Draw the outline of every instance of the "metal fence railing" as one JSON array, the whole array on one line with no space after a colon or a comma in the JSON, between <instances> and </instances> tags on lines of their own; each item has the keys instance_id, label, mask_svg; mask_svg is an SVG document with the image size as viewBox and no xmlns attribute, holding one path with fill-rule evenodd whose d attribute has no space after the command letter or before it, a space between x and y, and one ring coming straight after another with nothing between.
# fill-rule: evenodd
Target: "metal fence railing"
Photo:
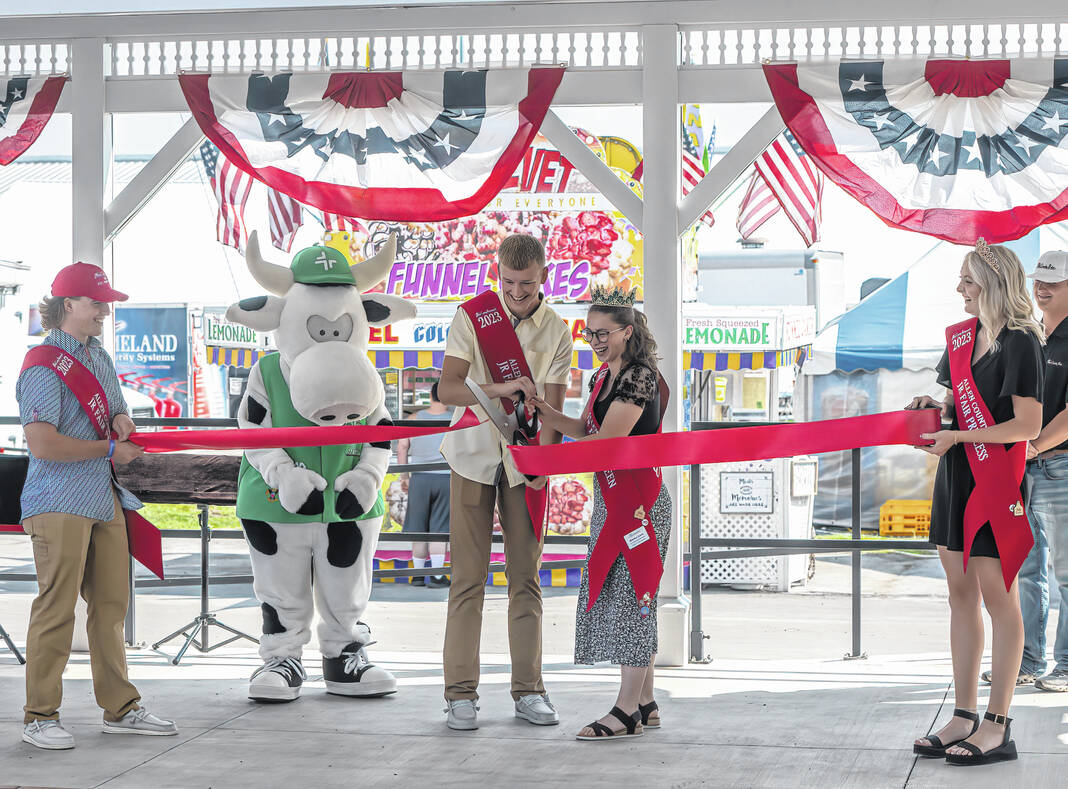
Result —
<instances>
[{"instance_id":1,"label":"metal fence railing","mask_svg":"<svg viewBox=\"0 0 1068 789\"><path fill-rule=\"evenodd\" d=\"M825 554L849 552L851 556L851 614L852 638L851 651L844 656L849 659L866 657L862 650L861 553L865 551L896 550L936 550L928 543L920 540L876 539L862 540L861 525L861 449L851 449L851 533L849 539L766 539L701 537L701 474L690 474L690 537L689 542L691 606L691 630L690 653L691 661L703 662L707 659L704 648L706 637L702 623L701 561L711 559L736 559L761 556L782 556L794 554ZM774 423L728 422L698 422L692 424L691 430L706 430Z\"/></svg>"}]
</instances>

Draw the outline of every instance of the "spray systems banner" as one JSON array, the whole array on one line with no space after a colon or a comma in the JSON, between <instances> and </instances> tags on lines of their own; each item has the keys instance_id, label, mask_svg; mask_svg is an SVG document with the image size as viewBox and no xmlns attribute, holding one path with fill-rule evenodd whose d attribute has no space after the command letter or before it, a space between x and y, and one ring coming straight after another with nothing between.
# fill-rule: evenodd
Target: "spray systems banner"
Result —
<instances>
[{"instance_id":1,"label":"spray systems banner","mask_svg":"<svg viewBox=\"0 0 1068 789\"><path fill-rule=\"evenodd\" d=\"M157 416L174 417L188 416L188 401L190 366L188 317L186 306L174 306L120 306L116 308L116 343L114 356L117 373L124 385L141 392L152 399Z\"/></svg>"}]
</instances>

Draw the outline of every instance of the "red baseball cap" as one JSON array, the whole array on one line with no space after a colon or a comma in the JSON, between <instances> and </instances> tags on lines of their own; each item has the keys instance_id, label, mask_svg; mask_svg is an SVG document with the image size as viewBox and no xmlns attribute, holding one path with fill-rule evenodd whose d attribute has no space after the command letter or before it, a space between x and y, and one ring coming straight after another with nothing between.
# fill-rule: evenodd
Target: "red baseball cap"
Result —
<instances>
[{"instance_id":1,"label":"red baseball cap","mask_svg":"<svg viewBox=\"0 0 1068 789\"><path fill-rule=\"evenodd\" d=\"M100 267L82 262L78 262L62 268L53 281L51 292L53 297L68 297L73 298L86 297L102 302L127 301L128 295L112 288L104 271Z\"/></svg>"}]
</instances>

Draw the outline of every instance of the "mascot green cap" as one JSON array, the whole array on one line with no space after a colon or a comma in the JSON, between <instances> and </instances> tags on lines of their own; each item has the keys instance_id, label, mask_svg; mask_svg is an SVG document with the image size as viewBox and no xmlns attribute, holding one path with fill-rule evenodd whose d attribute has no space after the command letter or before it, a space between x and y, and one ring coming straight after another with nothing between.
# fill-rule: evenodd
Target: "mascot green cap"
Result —
<instances>
[{"instance_id":1,"label":"mascot green cap","mask_svg":"<svg viewBox=\"0 0 1068 789\"><path fill-rule=\"evenodd\" d=\"M350 268L350 263L338 249L319 245L306 248L297 253L291 264L291 268L295 282L312 285L357 285Z\"/></svg>"}]
</instances>

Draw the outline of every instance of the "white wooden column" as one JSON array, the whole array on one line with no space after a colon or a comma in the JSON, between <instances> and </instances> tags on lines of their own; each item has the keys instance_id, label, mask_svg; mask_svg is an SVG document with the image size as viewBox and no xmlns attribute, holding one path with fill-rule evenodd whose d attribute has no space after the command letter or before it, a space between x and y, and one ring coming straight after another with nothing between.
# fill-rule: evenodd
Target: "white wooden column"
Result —
<instances>
[{"instance_id":1,"label":"white wooden column","mask_svg":"<svg viewBox=\"0 0 1068 789\"><path fill-rule=\"evenodd\" d=\"M104 266L105 234L105 208L112 160L110 116L105 111L104 40L100 38L74 39L72 47L72 80L66 91L71 95L72 131L72 262L79 261Z\"/></svg>"},{"instance_id":2,"label":"white wooden column","mask_svg":"<svg viewBox=\"0 0 1068 789\"><path fill-rule=\"evenodd\" d=\"M643 213L644 307L661 356L660 369L671 390L672 396L664 421L664 432L682 430L681 318L682 284L678 218L680 191L680 136L678 74L678 28L674 25L651 25L643 27ZM680 666L686 663L689 652L689 602L683 593L682 573L681 468L664 468L664 481L672 499L672 529L658 601L659 647L657 665Z\"/></svg>"}]
</instances>

